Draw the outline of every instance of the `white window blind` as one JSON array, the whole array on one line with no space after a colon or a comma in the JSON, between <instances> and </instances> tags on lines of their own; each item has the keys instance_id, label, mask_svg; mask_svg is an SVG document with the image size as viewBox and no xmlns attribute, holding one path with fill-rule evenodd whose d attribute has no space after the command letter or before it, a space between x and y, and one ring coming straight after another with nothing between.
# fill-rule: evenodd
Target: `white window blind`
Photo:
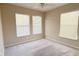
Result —
<instances>
[{"instance_id":1,"label":"white window blind","mask_svg":"<svg viewBox=\"0 0 79 59\"><path fill-rule=\"evenodd\" d=\"M16 27L17 37L23 36L30 35L30 22L29 15L20 14L16 14Z\"/></svg>"},{"instance_id":2,"label":"white window blind","mask_svg":"<svg viewBox=\"0 0 79 59\"><path fill-rule=\"evenodd\" d=\"M78 38L78 16L79 18L78 14L79 12L68 12L70 13L65 13L61 14L60 21L60 31L59 36L66 38L73 39L73 40L77 40Z\"/></svg>"},{"instance_id":3,"label":"white window blind","mask_svg":"<svg viewBox=\"0 0 79 59\"><path fill-rule=\"evenodd\" d=\"M42 20L41 16L32 16L32 20L33 28L33 34L38 34L42 33Z\"/></svg>"}]
</instances>

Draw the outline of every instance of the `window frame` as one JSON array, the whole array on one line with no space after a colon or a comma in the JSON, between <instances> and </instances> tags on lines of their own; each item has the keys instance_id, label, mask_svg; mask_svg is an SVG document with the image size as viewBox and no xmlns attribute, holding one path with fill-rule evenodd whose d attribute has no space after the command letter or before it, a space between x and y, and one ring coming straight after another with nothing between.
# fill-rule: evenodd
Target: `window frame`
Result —
<instances>
[{"instance_id":1,"label":"window frame","mask_svg":"<svg viewBox=\"0 0 79 59\"><path fill-rule=\"evenodd\" d=\"M43 24L42 21L43 23L42 16L36 15L32 15L32 34L35 35L42 34L43 32L43 26L42 28ZM33 30L33 17L35 17L36 16L41 17L41 29L40 33L34 33Z\"/></svg>"},{"instance_id":2,"label":"window frame","mask_svg":"<svg viewBox=\"0 0 79 59\"><path fill-rule=\"evenodd\" d=\"M16 32L16 37L22 37L31 35L31 33L30 28L31 30L30 25L30 15L22 13L15 13L15 22L16 30L15 28ZM29 20L28 18L29 22L29 35L25 34L27 35L23 35L19 36L17 34L17 29L16 18L16 14L24 15L29 16Z\"/></svg>"},{"instance_id":3,"label":"window frame","mask_svg":"<svg viewBox=\"0 0 79 59\"><path fill-rule=\"evenodd\" d=\"M78 16L79 11L72 11L72 12L63 13L60 15L60 32L59 32L59 35L60 37L67 38L67 39L71 39L71 40L78 40L78 26L79 26L79 24L78 24L78 18L79 16ZM62 30L63 30L63 27L67 27L67 30L70 30L69 32L68 31L66 32L66 31L63 32ZM64 16L64 18L66 18L67 19L68 18L68 21L61 21L64 20L62 16ZM75 32L76 35L75 36L73 36L70 33L72 33L73 34L73 32ZM71 28L75 29L75 31L71 32ZM69 28L67 26L64 26L64 25L67 25L70 26ZM70 35L67 34L69 33ZM75 24L76 26L74 26ZM65 32L66 34L64 34ZM75 16L75 19L74 19ZM67 15L69 15L67 16ZM70 19L70 21L69 20ZM76 20L74 21L74 20ZM69 16L70 16L70 17ZM73 17L72 16L73 16ZM73 19L72 18L73 18ZM74 19L74 20L73 19ZM72 21L71 20L72 20ZM76 21L76 22L75 21ZM69 22L70 22L70 23ZM73 22L73 23L72 23ZM75 23L74 23L75 22ZM73 24L73 25L72 24ZM70 25L71 25L71 26ZM73 27L72 27L73 26ZM71 27L71 28L70 27ZM75 27L75 28L74 28ZM70 28L70 29L69 28ZM64 34L64 35L63 34ZM70 35L71 35L71 36Z\"/></svg>"}]
</instances>

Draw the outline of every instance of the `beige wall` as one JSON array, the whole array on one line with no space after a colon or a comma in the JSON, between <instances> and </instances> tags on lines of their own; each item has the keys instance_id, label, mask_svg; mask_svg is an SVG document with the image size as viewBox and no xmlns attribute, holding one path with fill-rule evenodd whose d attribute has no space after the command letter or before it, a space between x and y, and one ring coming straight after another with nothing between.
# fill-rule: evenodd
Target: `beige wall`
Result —
<instances>
[{"instance_id":1,"label":"beige wall","mask_svg":"<svg viewBox=\"0 0 79 59\"><path fill-rule=\"evenodd\" d=\"M74 11L79 10L79 4L67 4L67 5L57 8L46 13L45 24L45 32L46 38L56 41L57 41L66 45L73 46L71 47L79 48L79 39L77 40L73 40L60 37L59 38L60 25L60 15L63 13Z\"/></svg>"},{"instance_id":2,"label":"beige wall","mask_svg":"<svg viewBox=\"0 0 79 59\"><path fill-rule=\"evenodd\" d=\"M1 15L1 8L0 11L0 56L3 56L4 54L4 49L3 40L3 36L2 28L2 24L1 20L2 22Z\"/></svg>"},{"instance_id":3,"label":"beige wall","mask_svg":"<svg viewBox=\"0 0 79 59\"><path fill-rule=\"evenodd\" d=\"M43 25L43 34L33 35L31 34L30 36L26 36L17 38L16 35L16 30L15 17L15 13L19 13L26 14L32 16L33 15L42 16L43 18L43 23L44 21L44 17L42 12L37 11L25 8L11 5L7 4L0 4L0 6L2 9L2 21L3 29L4 41L5 47L11 46L14 45L21 43L27 42L30 41L39 39L44 38L44 22ZM31 18L30 19L31 21ZM32 28L31 29L32 31Z\"/></svg>"}]
</instances>

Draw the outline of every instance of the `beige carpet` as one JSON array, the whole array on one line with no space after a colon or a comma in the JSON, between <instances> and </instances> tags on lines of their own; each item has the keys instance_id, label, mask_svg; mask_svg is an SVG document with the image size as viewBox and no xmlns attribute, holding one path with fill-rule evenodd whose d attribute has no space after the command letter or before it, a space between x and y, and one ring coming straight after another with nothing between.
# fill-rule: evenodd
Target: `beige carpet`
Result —
<instances>
[{"instance_id":1,"label":"beige carpet","mask_svg":"<svg viewBox=\"0 0 79 59\"><path fill-rule=\"evenodd\" d=\"M75 56L79 55L79 51L75 49L62 45L55 42L51 42L51 41L44 39L40 39L42 40L33 41L28 43L15 46L7 48L5 48L5 56Z\"/></svg>"}]
</instances>

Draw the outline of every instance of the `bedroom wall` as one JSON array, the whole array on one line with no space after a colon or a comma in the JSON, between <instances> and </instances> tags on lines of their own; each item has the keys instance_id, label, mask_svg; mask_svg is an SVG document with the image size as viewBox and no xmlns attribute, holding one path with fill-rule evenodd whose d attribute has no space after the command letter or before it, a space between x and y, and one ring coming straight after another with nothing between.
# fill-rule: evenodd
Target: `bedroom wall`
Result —
<instances>
[{"instance_id":1,"label":"bedroom wall","mask_svg":"<svg viewBox=\"0 0 79 59\"><path fill-rule=\"evenodd\" d=\"M79 38L78 40L74 40L65 38L59 36L60 26L60 15L63 13L74 11L78 11L79 9L79 4L69 4L62 6L53 10L47 12L45 18L46 16L45 21L45 35L47 39L52 39L50 40L54 41L67 45L72 47L77 48L79 49Z\"/></svg>"},{"instance_id":2,"label":"bedroom wall","mask_svg":"<svg viewBox=\"0 0 79 59\"><path fill-rule=\"evenodd\" d=\"M4 49L3 40L3 36L2 25L1 13L1 8L0 10L0 56L3 56L4 54Z\"/></svg>"},{"instance_id":3,"label":"bedroom wall","mask_svg":"<svg viewBox=\"0 0 79 59\"><path fill-rule=\"evenodd\" d=\"M8 4L0 4L0 6L2 9L1 8L2 12L2 21L3 31L4 39L4 43L5 47L13 46L17 44L25 43L33 40L37 40L43 38L44 38L44 17L42 12L37 11L25 8L21 7ZM32 16L32 15L41 16L43 21L42 23L43 23L42 29L43 27L42 31L43 29L43 33L41 34L35 35L31 34L30 36L18 37L16 37L16 28L15 17L15 13L20 13ZM32 30L32 29L31 28L31 30Z\"/></svg>"}]
</instances>

